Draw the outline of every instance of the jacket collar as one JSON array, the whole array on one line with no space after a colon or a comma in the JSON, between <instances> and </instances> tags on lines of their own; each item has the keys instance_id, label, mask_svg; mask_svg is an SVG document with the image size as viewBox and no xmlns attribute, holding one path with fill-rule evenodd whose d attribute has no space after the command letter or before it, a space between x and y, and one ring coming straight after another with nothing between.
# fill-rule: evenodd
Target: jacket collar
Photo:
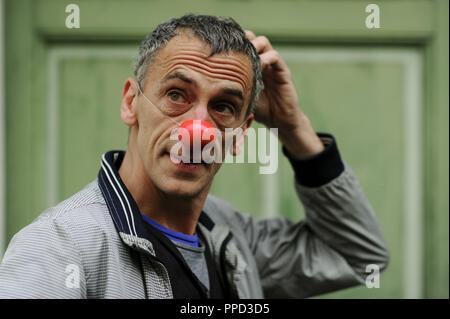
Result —
<instances>
[{"instance_id":1,"label":"jacket collar","mask_svg":"<svg viewBox=\"0 0 450 319\"><path fill-rule=\"evenodd\" d=\"M98 174L98 183L108 208L113 221L119 233L124 241L131 245L138 244L136 240L142 239L149 240L148 232L145 225L137 204L121 179L118 170L122 163L125 153L124 151L110 151L102 155L101 168ZM203 224L210 232L215 224L203 210L199 219L199 223Z\"/></svg>"}]
</instances>

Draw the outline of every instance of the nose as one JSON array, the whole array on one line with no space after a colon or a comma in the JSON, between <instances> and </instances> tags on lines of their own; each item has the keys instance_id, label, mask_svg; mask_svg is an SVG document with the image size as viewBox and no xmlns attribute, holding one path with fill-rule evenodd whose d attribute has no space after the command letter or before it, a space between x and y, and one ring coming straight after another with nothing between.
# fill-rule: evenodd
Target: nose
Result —
<instances>
[{"instance_id":1,"label":"nose","mask_svg":"<svg viewBox=\"0 0 450 319\"><path fill-rule=\"evenodd\" d=\"M209 119L209 115L207 105L204 103L199 103L198 105L193 107L191 111L190 117L197 120L207 120Z\"/></svg>"},{"instance_id":2,"label":"nose","mask_svg":"<svg viewBox=\"0 0 450 319\"><path fill-rule=\"evenodd\" d=\"M215 136L215 129L213 125L209 122L205 120L187 120L180 125L180 129L178 133L178 138L183 144L193 150L195 144L202 148L214 140Z\"/></svg>"},{"instance_id":3,"label":"nose","mask_svg":"<svg viewBox=\"0 0 450 319\"><path fill-rule=\"evenodd\" d=\"M206 103L199 103L191 109L188 115L190 119L183 122L180 126L181 131L179 131L178 139L187 147L193 150L195 146L199 146L201 150L205 145L206 145L214 140L215 136L215 126L211 123L207 105Z\"/></svg>"}]
</instances>

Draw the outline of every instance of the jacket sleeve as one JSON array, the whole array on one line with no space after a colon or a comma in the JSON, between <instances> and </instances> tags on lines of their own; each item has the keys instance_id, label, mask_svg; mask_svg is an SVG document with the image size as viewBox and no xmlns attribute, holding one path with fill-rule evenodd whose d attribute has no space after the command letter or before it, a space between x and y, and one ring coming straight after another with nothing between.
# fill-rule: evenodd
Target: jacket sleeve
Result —
<instances>
[{"instance_id":1,"label":"jacket sleeve","mask_svg":"<svg viewBox=\"0 0 450 319\"><path fill-rule=\"evenodd\" d=\"M255 219L247 215L241 215L241 222L257 264L265 297L270 298L304 298L366 283L366 266L375 264L381 273L386 267L389 259L387 247L379 228L375 215L354 173L347 164L342 164L342 170L335 167L329 159L340 160L339 156L329 149L334 145L328 145L324 155L315 159L315 164L310 161L302 163L292 163L296 172L295 187L299 198L304 206L306 218L296 223L286 218ZM313 188L312 183L317 183L317 178L327 183ZM327 182L326 170L329 174L338 176ZM320 171L322 175L314 179L314 170ZM309 166L307 172L298 172L301 168L305 169L305 165ZM302 185L299 181L303 181L309 186ZM327 155L329 160L322 158Z\"/></svg>"},{"instance_id":2,"label":"jacket sleeve","mask_svg":"<svg viewBox=\"0 0 450 319\"><path fill-rule=\"evenodd\" d=\"M80 256L75 244L71 238L63 219L53 219L41 217L23 229L13 237L0 265L0 298L9 299L24 298L28 299L43 298L61 299L66 298L85 298L85 286L84 273Z\"/></svg>"}]
</instances>

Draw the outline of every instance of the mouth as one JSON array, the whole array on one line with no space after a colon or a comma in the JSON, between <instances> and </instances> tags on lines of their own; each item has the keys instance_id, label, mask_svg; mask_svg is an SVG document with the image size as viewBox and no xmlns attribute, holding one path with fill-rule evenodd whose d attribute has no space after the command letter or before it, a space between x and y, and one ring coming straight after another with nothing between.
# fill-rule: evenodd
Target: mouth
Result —
<instances>
[{"instance_id":1,"label":"mouth","mask_svg":"<svg viewBox=\"0 0 450 319\"><path fill-rule=\"evenodd\" d=\"M164 155L176 168L185 171L194 171L199 170L206 167L206 163L202 161L199 163L194 163L193 158L191 157L187 159L184 159L180 156L173 155L173 157L179 161L179 163L173 162L168 151Z\"/></svg>"}]
</instances>

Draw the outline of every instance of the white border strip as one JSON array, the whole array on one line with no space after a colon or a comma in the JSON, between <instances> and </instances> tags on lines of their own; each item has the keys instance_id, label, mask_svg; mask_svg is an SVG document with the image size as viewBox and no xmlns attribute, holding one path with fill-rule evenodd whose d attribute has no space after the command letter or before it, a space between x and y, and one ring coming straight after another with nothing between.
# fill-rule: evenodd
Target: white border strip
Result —
<instances>
[{"instance_id":1,"label":"white border strip","mask_svg":"<svg viewBox=\"0 0 450 319\"><path fill-rule=\"evenodd\" d=\"M405 298L422 298L423 286L423 242L424 238L423 231L423 191L422 187L423 183L422 169L423 165L422 146L423 125L422 124L422 105L423 101L422 90L422 85L423 73L421 59L419 55L414 55L405 60L405 74L404 81L405 85L404 96L404 104L405 124L404 128L405 140L405 163L404 172L405 176L404 201L405 248L404 287L404 294Z\"/></svg>"},{"instance_id":2,"label":"white border strip","mask_svg":"<svg viewBox=\"0 0 450 319\"><path fill-rule=\"evenodd\" d=\"M405 70L403 80L404 86L403 97L404 103L403 107L404 113L404 190L403 207L404 235L403 294L405 298L423 298L423 231L423 206L422 198L423 194L422 179L422 139L423 129L422 125L423 83L422 56L416 49L397 49L391 48L369 49L365 48L351 49L340 49L334 48L312 49L307 48L298 50L288 48L279 51L286 60L304 61L310 63L321 63L325 62L344 63L377 62L384 63L391 62L403 65Z\"/></svg>"},{"instance_id":3,"label":"white border strip","mask_svg":"<svg viewBox=\"0 0 450 319\"><path fill-rule=\"evenodd\" d=\"M5 212L6 208L6 187L5 189L6 181L6 148L5 107L5 64L4 60L5 56L4 52L5 46L4 33L5 29L4 8L4 1L0 0L0 261L2 258L4 253L6 241L6 216Z\"/></svg>"},{"instance_id":4,"label":"white border strip","mask_svg":"<svg viewBox=\"0 0 450 319\"><path fill-rule=\"evenodd\" d=\"M59 81L57 72L59 61L51 49L49 53L48 74L48 83L47 87L48 105L47 117L48 121L47 126L47 181L46 206L50 207L56 204L58 199L58 189L59 183L58 179L59 165L58 147L59 143L58 133L59 119L59 109L58 105L59 99Z\"/></svg>"}]
</instances>

